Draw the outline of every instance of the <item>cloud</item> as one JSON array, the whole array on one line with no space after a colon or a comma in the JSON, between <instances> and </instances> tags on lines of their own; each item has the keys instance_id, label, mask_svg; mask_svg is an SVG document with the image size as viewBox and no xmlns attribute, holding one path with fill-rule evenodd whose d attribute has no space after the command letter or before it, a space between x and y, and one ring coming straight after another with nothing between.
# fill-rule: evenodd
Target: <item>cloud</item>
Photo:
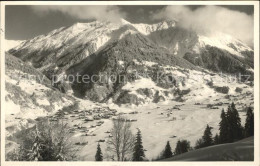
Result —
<instances>
[{"instance_id":1,"label":"cloud","mask_svg":"<svg viewBox=\"0 0 260 166\"><path fill-rule=\"evenodd\" d=\"M139 8L136 12L140 14L144 14L144 9L143 8Z\"/></svg>"},{"instance_id":2,"label":"cloud","mask_svg":"<svg viewBox=\"0 0 260 166\"><path fill-rule=\"evenodd\" d=\"M247 15L246 13L240 12L217 6L208 6L200 7L194 10L191 9L185 6L168 6L153 14L152 18L156 20L161 19L174 19L178 21L180 26L187 29L191 29L195 31L200 34L205 34L210 35L216 32L220 32L229 34L242 41L246 42L248 45L253 46L253 34L254 34L253 30L254 28L253 15Z\"/></svg>"},{"instance_id":3,"label":"cloud","mask_svg":"<svg viewBox=\"0 0 260 166\"><path fill-rule=\"evenodd\" d=\"M125 15L125 13L120 10L117 6L104 6L106 5L98 6L57 6L53 5L47 6L42 6L38 5L40 6L32 6L32 8L37 14L42 15L48 14L49 12L58 11L78 19L94 19L104 21L110 21L115 22L124 17Z\"/></svg>"}]
</instances>

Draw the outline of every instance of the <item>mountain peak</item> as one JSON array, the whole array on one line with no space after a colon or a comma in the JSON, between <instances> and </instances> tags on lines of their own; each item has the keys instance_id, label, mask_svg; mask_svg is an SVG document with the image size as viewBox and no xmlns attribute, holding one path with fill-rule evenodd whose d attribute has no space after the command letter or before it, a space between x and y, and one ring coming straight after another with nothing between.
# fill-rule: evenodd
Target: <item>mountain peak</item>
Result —
<instances>
[{"instance_id":1,"label":"mountain peak","mask_svg":"<svg viewBox=\"0 0 260 166\"><path fill-rule=\"evenodd\" d=\"M122 18L121 17L120 22L122 25L128 24L132 24L130 22Z\"/></svg>"},{"instance_id":2,"label":"mountain peak","mask_svg":"<svg viewBox=\"0 0 260 166\"><path fill-rule=\"evenodd\" d=\"M207 45L214 46L225 50L232 54L236 55L243 58L245 57L240 53L248 51L253 51L251 48L239 40L231 36L231 35L220 32L215 32L214 34L206 35L208 36L202 35L198 35L199 44L200 46L198 47L204 47ZM197 50L196 47L195 50Z\"/></svg>"},{"instance_id":3,"label":"mountain peak","mask_svg":"<svg viewBox=\"0 0 260 166\"><path fill-rule=\"evenodd\" d=\"M164 20L156 24L167 25L169 27L174 27L176 25L176 21L174 20Z\"/></svg>"}]
</instances>

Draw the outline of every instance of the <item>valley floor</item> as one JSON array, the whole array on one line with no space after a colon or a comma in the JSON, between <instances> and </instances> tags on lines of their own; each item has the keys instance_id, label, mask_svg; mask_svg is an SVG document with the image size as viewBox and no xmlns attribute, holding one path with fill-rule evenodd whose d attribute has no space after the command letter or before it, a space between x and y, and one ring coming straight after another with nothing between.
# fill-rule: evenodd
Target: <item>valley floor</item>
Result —
<instances>
[{"instance_id":1,"label":"valley floor","mask_svg":"<svg viewBox=\"0 0 260 166\"><path fill-rule=\"evenodd\" d=\"M198 139L202 136L204 131L207 124L213 127L212 132L214 136L218 131L219 128L218 125L220 121L221 107L218 109L210 109L205 106L207 105L196 105L192 102L186 103L181 103L172 101L172 102L161 103L157 104L149 104L145 106L137 107L116 107L119 112L125 113L124 116L129 119L137 120L136 122L132 122L132 127L133 133L136 133L138 127L141 131L143 140L143 146L148 151L145 151L146 157L150 160L157 157L163 150L165 146L167 141L170 141L171 147L174 149L178 140L185 139L191 142L191 146L194 146L197 139ZM109 134L104 133L112 128L112 124L111 120L105 120L105 122L103 125L92 130L97 136L82 136L82 133L75 134L72 139L76 142L88 142L88 145L84 146L79 152L80 160L94 160L95 153L96 151L97 141L102 139L107 140ZM106 155L106 142L100 144L105 157ZM242 120L242 124L244 124L246 112L240 112L240 116ZM180 110L172 109L175 105L179 105ZM135 114L128 114L133 111L139 112ZM73 125L80 122L73 121ZM223 105L223 108L227 108L228 105ZM91 123L84 124L89 127ZM167 113L170 113L168 117Z\"/></svg>"}]
</instances>

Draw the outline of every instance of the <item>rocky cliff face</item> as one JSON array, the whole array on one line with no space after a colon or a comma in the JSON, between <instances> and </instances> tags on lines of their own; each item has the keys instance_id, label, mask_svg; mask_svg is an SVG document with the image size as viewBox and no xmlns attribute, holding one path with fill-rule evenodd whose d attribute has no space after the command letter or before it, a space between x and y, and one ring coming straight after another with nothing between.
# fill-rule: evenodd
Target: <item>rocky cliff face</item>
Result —
<instances>
[{"instance_id":1,"label":"rocky cliff face","mask_svg":"<svg viewBox=\"0 0 260 166\"><path fill-rule=\"evenodd\" d=\"M185 53L189 52L193 52L193 49L198 42L198 36L195 32L186 30L182 28L178 27L171 27L171 28L163 30L153 32L148 35L149 38L158 45L168 49L172 54L178 56L183 57Z\"/></svg>"}]
</instances>

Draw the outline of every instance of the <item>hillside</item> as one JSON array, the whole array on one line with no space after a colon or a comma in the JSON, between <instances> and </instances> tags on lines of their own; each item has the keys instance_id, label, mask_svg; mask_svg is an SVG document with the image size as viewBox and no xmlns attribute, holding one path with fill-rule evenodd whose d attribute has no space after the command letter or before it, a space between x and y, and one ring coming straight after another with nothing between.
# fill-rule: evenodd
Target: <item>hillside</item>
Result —
<instances>
[{"instance_id":1,"label":"hillside","mask_svg":"<svg viewBox=\"0 0 260 166\"><path fill-rule=\"evenodd\" d=\"M91 77L93 75L108 76L115 76L120 82L119 77L124 77L125 80L121 80L121 82L112 83L110 78L103 78L106 80L102 80L94 84L91 82L88 84L81 84L74 83L73 88L74 92L77 92L77 88L84 96L86 95L93 100L97 99L97 101L107 100L107 98L111 96L125 84L128 82L132 82L141 77L151 78L156 84L156 77L156 73L161 71L163 75L165 73L159 69L164 65L175 67L179 67L189 69L195 69L197 68L187 61L179 57L172 56L166 49L157 47L156 45L151 42L144 36L138 33L132 35L128 34L125 37L118 41L112 42L106 46L103 50L101 50L94 55L87 58L80 63L70 68L67 73L70 74L75 74L74 71L82 75L87 75ZM88 95L93 95L92 90L97 90L94 95L99 95L103 94L105 96L94 98ZM169 83L168 87L169 86L173 87L174 83ZM137 73L140 73L139 77ZM83 92L86 91L86 94Z\"/></svg>"},{"instance_id":2,"label":"hillside","mask_svg":"<svg viewBox=\"0 0 260 166\"><path fill-rule=\"evenodd\" d=\"M248 54L244 53L245 57L240 57L232 54L225 50L220 49L216 47L207 45L207 46L198 53L189 53L191 52L185 53L185 54L183 58L187 60L196 66L200 66L207 69L220 73L220 72L227 73L235 75L248 75L250 76L250 80L253 80L254 73L253 70L254 66L253 61L253 53L248 52Z\"/></svg>"},{"instance_id":3,"label":"hillside","mask_svg":"<svg viewBox=\"0 0 260 166\"><path fill-rule=\"evenodd\" d=\"M254 137L251 137L244 139L237 142L225 144L223 144L207 147L181 154L177 156L163 160L164 161L254 161Z\"/></svg>"},{"instance_id":4,"label":"hillside","mask_svg":"<svg viewBox=\"0 0 260 166\"><path fill-rule=\"evenodd\" d=\"M172 54L178 56L182 57L191 63L202 68L217 72L221 72L233 74L237 74L252 75L251 80L253 80L253 71L254 67L253 58L253 50L245 44L229 35L225 34L217 33L213 36L208 37L199 35L192 31L189 31L179 27L171 27L171 28L153 32L147 36L158 45L168 49Z\"/></svg>"},{"instance_id":5,"label":"hillside","mask_svg":"<svg viewBox=\"0 0 260 166\"><path fill-rule=\"evenodd\" d=\"M76 100L62 93L51 85L51 81L45 76L40 72L31 66L25 63L19 59L7 53L6 52L5 58L5 62L6 66L5 71L5 100L7 106L5 110L6 130L6 135L11 135L23 127L30 125L31 121L29 121L41 116L46 116L53 113L66 106L70 105Z\"/></svg>"}]
</instances>

